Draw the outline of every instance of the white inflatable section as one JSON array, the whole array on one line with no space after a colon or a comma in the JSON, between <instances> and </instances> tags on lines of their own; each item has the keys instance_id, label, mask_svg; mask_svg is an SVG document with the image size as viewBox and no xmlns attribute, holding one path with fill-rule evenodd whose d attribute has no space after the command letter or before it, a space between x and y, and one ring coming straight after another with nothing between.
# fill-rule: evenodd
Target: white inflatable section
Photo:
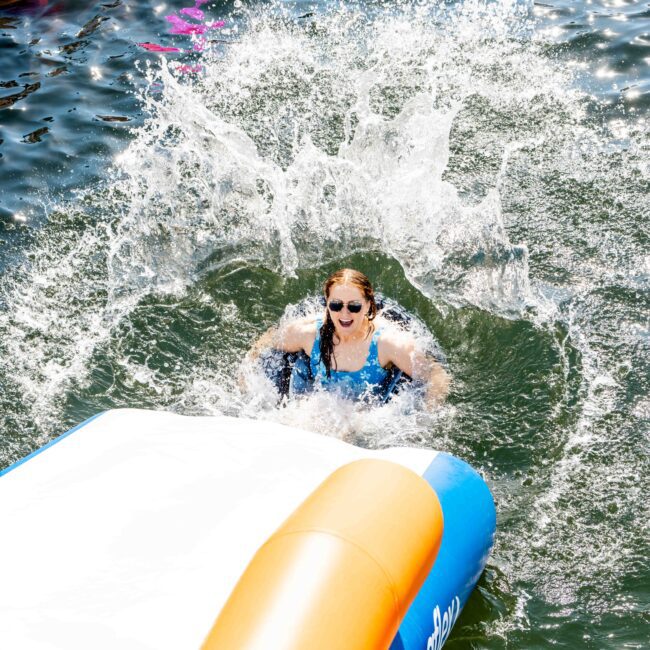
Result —
<instances>
[{"instance_id":1,"label":"white inflatable section","mask_svg":"<svg viewBox=\"0 0 650 650\"><path fill-rule=\"evenodd\" d=\"M103 414L0 478L0 646L13 650L183 650L199 648L215 618L253 554L295 508L323 480L339 466L360 458L382 458L403 464L421 475L437 452L404 448L370 452L334 439L272 423L223 417L185 417L169 413L118 409Z\"/></svg>"}]
</instances>

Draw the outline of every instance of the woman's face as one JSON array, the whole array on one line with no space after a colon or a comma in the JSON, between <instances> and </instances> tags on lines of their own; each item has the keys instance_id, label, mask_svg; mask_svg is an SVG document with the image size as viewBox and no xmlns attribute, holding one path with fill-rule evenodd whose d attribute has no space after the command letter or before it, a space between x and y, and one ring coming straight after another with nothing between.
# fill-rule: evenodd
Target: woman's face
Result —
<instances>
[{"instance_id":1,"label":"woman's face","mask_svg":"<svg viewBox=\"0 0 650 650\"><path fill-rule=\"evenodd\" d=\"M331 288L327 300L328 310L335 327L337 334L347 337L365 331L366 317L370 307L370 302L364 298L362 291L357 286L346 284L337 284ZM353 314L350 310L350 303L352 303L352 308L356 304L360 304L361 308L359 312ZM339 311L334 310L329 306L333 303L335 304L343 302L343 308Z\"/></svg>"}]
</instances>

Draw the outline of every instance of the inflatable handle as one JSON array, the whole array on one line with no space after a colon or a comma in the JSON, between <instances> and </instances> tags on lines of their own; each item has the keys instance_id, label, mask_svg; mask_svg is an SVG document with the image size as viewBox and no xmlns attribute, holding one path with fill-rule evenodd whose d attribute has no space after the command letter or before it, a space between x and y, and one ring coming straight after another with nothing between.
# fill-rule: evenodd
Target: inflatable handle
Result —
<instances>
[{"instance_id":1,"label":"inflatable handle","mask_svg":"<svg viewBox=\"0 0 650 650\"><path fill-rule=\"evenodd\" d=\"M203 646L202 650L292 650L345 648L349 650L376 650L388 648L405 614L431 569L440 545L443 529L442 511L436 494L423 478L401 465L383 460L365 459L341 467L328 477L294 512L257 552L225 604Z\"/></svg>"}]
</instances>

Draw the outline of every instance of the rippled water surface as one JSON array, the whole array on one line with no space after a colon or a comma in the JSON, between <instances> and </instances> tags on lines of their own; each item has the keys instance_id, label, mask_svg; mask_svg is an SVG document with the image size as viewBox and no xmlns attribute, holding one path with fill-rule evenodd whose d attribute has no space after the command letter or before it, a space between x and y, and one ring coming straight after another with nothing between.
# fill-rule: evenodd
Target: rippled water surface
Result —
<instances>
[{"instance_id":1,"label":"rippled water surface","mask_svg":"<svg viewBox=\"0 0 650 650\"><path fill-rule=\"evenodd\" d=\"M470 462L485 475L498 503L498 536L492 558L447 645L453 648L646 648L650 634L649 456L650 382L650 3L621 0L577 2L437 2L154 3L113 0L97 3L0 0L0 467L7 466L86 417L104 409L126 406L167 409L187 414L220 413L278 420L371 447L408 444L447 450ZM368 273L378 288L420 318L446 351L454 383L447 406L432 415L403 398L369 414L319 397L278 409L267 385L240 363L253 340L303 298L316 295L326 274L345 264Z\"/></svg>"}]
</instances>

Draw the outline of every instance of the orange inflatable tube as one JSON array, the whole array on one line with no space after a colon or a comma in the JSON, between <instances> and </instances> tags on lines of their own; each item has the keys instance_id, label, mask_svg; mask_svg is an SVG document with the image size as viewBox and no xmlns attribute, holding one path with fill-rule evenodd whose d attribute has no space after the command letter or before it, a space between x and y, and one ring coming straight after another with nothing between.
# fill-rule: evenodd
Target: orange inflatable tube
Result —
<instances>
[{"instance_id":1,"label":"orange inflatable tube","mask_svg":"<svg viewBox=\"0 0 650 650\"><path fill-rule=\"evenodd\" d=\"M432 568L442 538L443 520L440 504L434 491L424 479L401 465L387 461L366 459L345 465L333 473L307 498L256 553L228 599L203 645L202 650L332 650L377 650L389 647L409 606Z\"/></svg>"}]
</instances>

